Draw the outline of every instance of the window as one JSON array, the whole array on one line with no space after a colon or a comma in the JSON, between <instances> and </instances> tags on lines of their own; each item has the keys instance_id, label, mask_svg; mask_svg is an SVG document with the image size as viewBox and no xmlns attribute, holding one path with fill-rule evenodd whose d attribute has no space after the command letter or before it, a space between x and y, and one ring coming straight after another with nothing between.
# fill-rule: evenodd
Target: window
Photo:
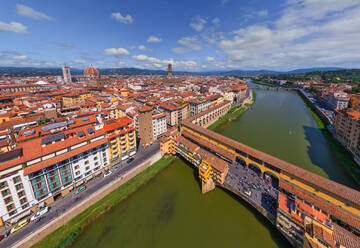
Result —
<instances>
[{"instance_id":1,"label":"window","mask_svg":"<svg viewBox=\"0 0 360 248\"><path fill-rule=\"evenodd\" d=\"M89 164L89 161L87 159L85 162L85 165Z\"/></svg>"},{"instance_id":2,"label":"window","mask_svg":"<svg viewBox=\"0 0 360 248\"><path fill-rule=\"evenodd\" d=\"M17 213L17 210L12 210L14 211L9 212L9 216L11 216Z\"/></svg>"},{"instance_id":3,"label":"window","mask_svg":"<svg viewBox=\"0 0 360 248\"><path fill-rule=\"evenodd\" d=\"M86 171L90 169L90 166L87 166L85 169Z\"/></svg>"},{"instance_id":4,"label":"window","mask_svg":"<svg viewBox=\"0 0 360 248\"><path fill-rule=\"evenodd\" d=\"M24 191L19 191L18 194L19 199L20 198L24 196L25 195L25 191L23 190Z\"/></svg>"},{"instance_id":5,"label":"window","mask_svg":"<svg viewBox=\"0 0 360 248\"><path fill-rule=\"evenodd\" d=\"M11 196L10 196L6 198L4 198L5 205L6 205L13 201L13 200Z\"/></svg>"},{"instance_id":6,"label":"window","mask_svg":"<svg viewBox=\"0 0 360 248\"><path fill-rule=\"evenodd\" d=\"M0 183L0 189L2 189L8 187L7 181L4 181Z\"/></svg>"},{"instance_id":7,"label":"window","mask_svg":"<svg viewBox=\"0 0 360 248\"><path fill-rule=\"evenodd\" d=\"M21 180L20 176L17 176L13 178L13 179L14 184L18 184L16 183L21 182Z\"/></svg>"},{"instance_id":8,"label":"window","mask_svg":"<svg viewBox=\"0 0 360 248\"><path fill-rule=\"evenodd\" d=\"M7 205L7 210L8 212L14 209L15 207L14 203L10 203L12 204Z\"/></svg>"},{"instance_id":9,"label":"window","mask_svg":"<svg viewBox=\"0 0 360 248\"><path fill-rule=\"evenodd\" d=\"M23 185L24 184L20 183L16 185L15 184L16 191L20 191L19 190L23 189Z\"/></svg>"},{"instance_id":10,"label":"window","mask_svg":"<svg viewBox=\"0 0 360 248\"><path fill-rule=\"evenodd\" d=\"M80 171L77 171L75 174L77 177L80 173Z\"/></svg>"},{"instance_id":11,"label":"window","mask_svg":"<svg viewBox=\"0 0 360 248\"><path fill-rule=\"evenodd\" d=\"M98 157L97 156L92 159L97 160L98 160Z\"/></svg>"},{"instance_id":12,"label":"window","mask_svg":"<svg viewBox=\"0 0 360 248\"><path fill-rule=\"evenodd\" d=\"M25 203L27 204L22 205L22 209L24 209L28 207L29 207L29 203Z\"/></svg>"},{"instance_id":13,"label":"window","mask_svg":"<svg viewBox=\"0 0 360 248\"><path fill-rule=\"evenodd\" d=\"M106 157L106 153L104 151L103 153L103 157Z\"/></svg>"},{"instance_id":14,"label":"window","mask_svg":"<svg viewBox=\"0 0 360 248\"><path fill-rule=\"evenodd\" d=\"M79 169L79 165L75 165L74 168L75 170Z\"/></svg>"},{"instance_id":15,"label":"window","mask_svg":"<svg viewBox=\"0 0 360 248\"><path fill-rule=\"evenodd\" d=\"M27 203L27 198L25 197L21 199L20 200L20 204L23 205L25 203Z\"/></svg>"},{"instance_id":16,"label":"window","mask_svg":"<svg viewBox=\"0 0 360 248\"><path fill-rule=\"evenodd\" d=\"M1 193L3 197L4 197L10 194L10 190L8 189L6 189L1 192Z\"/></svg>"},{"instance_id":17,"label":"window","mask_svg":"<svg viewBox=\"0 0 360 248\"><path fill-rule=\"evenodd\" d=\"M97 162L96 161L94 165L96 166L100 163Z\"/></svg>"}]
</instances>

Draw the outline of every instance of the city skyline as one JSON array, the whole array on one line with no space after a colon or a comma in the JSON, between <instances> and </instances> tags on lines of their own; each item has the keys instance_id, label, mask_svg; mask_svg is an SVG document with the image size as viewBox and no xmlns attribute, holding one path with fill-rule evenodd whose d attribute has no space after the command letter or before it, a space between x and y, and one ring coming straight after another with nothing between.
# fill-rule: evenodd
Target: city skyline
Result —
<instances>
[{"instance_id":1,"label":"city skyline","mask_svg":"<svg viewBox=\"0 0 360 248\"><path fill-rule=\"evenodd\" d=\"M354 51L360 48L359 20L360 2L356 0L338 1L323 1L316 0L282 1L241 1L227 0L186 2L152 1L125 1L120 4L116 1L102 1L50 2L37 0L29 2L23 1L6 1L2 3L0 23L0 38L2 42L0 49L0 66L61 67L64 63L77 68L84 68L90 64L100 68L119 67L134 67L148 69L164 69L170 63L178 70L198 71L242 69L246 70L257 69L287 70L310 67L330 67L360 68L359 57Z\"/></svg>"}]
</instances>

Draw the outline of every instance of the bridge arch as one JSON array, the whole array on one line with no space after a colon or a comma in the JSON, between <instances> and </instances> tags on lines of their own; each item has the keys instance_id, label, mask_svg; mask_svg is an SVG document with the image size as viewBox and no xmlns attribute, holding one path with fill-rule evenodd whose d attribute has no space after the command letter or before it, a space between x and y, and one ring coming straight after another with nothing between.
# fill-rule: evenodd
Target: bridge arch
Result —
<instances>
[{"instance_id":1,"label":"bridge arch","mask_svg":"<svg viewBox=\"0 0 360 248\"><path fill-rule=\"evenodd\" d=\"M258 176L261 176L262 175L262 171L260 167L258 165L251 163L249 163L248 168L255 172Z\"/></svg>"},{"instance_id":2,"label":"bridge arch","mask_svg":"<svg viewBox=\"0 0 360 248\"><path fill-rule=\"evenodd\" d=\"M279 183L279 179L278 175L277 175L274 173L270 171L264 171L263 175L263 179L266 181L271 183L271 184L274 188L278 188Z\"/></svg>"},{"instance_id":3,"label":"bridge arch","mask_svg":"<svg viewBox=\"0 0 360 248\"><path fill-rule=\"evenodd\" d=\"M245 159L240 156L237 156L236 158L236 162L240 164L245 167L247 166Z\"/></svg>"}]
</instances>

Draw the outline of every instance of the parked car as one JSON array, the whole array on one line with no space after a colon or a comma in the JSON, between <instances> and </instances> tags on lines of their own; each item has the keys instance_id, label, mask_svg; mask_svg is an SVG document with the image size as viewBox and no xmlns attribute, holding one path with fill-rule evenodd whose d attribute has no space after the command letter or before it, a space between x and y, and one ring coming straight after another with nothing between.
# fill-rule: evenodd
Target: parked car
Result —
<instances>
[{"instance_id":1,"label":"parked car","mask_svg":"<svg viewBox=\"0 0 360 248\"><path fill-rule=\"evenodd\" d=\"M50 208L46 207L40 210L34 215L30 218L30 221L34 221L40 217L41 216L45 214L50 210L48 209Z\"/></svg>"},{"instance_id":2,"label":"parked car","mask_svg":"<svg viewBox=\"0 0 360 248\"><path fill-rule=\"evenodd\" d=\"M109 176L113 173L109 170L104 173L104 177L105 177Z\"/></svg>"},{"instance_id":3,"label":"parked car","mask_svg":"<svg viewBox=\"0 0 360 248\"><path fill-rule=\"evenodd\" d=\"M133 157L132 157L126 161L128 162L126 163L130 163L135 160L134 159Z\"/></svg>"},{"instance_id":4,"label":"parked car","mask_svg":"<svg viewBox=\"0 0 360 248\"><path fill-rule=\"evenodd\" d=\"M16 226L11 229L10 234L11 234L19 230L25 226L29 223L29 220L27 219L23 219L25 220L20 221Z\"/></svg>"},{"instance_id":5,"label":"parked car","mask_svg":"<svg viewBox=\"0 0 360 248\"><path fill-rule=\"evenodd\" d=\"M76 190L74 194L78 194L85 190L86 190L86 186L82 186L80 187Z\"/></svg>"}]
</instances>

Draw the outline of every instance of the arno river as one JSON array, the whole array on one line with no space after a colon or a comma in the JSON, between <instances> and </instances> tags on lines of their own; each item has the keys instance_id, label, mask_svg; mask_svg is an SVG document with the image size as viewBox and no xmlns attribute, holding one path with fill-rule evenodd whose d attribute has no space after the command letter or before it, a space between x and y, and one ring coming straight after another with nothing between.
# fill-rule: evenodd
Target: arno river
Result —
<instances>
[{"instance_id":1,"label":"arno river","mask_svg":"<svg viewBox=\"0 0 360 248\"><path fill-rule=\"evenodd\" d=\"M196 171L189 165L178 159L158 175L149 183L87 228L75 241L72 247L76 248L127 247L135 248L150 247L164 248L173 247L185 248L194 247L290 247L289 243L280 234L268 221L245 203L221 189L216 189L206 195L202 195ZM352 179L345 173L336 157L332 154L329 146L300 98L295 92L280 90L274 90L256 89L257 100L252 109L243 114L238 120L226 124L217 131L222 134L311 171L349 186L355 185Z\"/></svg>"}]
</instances>

